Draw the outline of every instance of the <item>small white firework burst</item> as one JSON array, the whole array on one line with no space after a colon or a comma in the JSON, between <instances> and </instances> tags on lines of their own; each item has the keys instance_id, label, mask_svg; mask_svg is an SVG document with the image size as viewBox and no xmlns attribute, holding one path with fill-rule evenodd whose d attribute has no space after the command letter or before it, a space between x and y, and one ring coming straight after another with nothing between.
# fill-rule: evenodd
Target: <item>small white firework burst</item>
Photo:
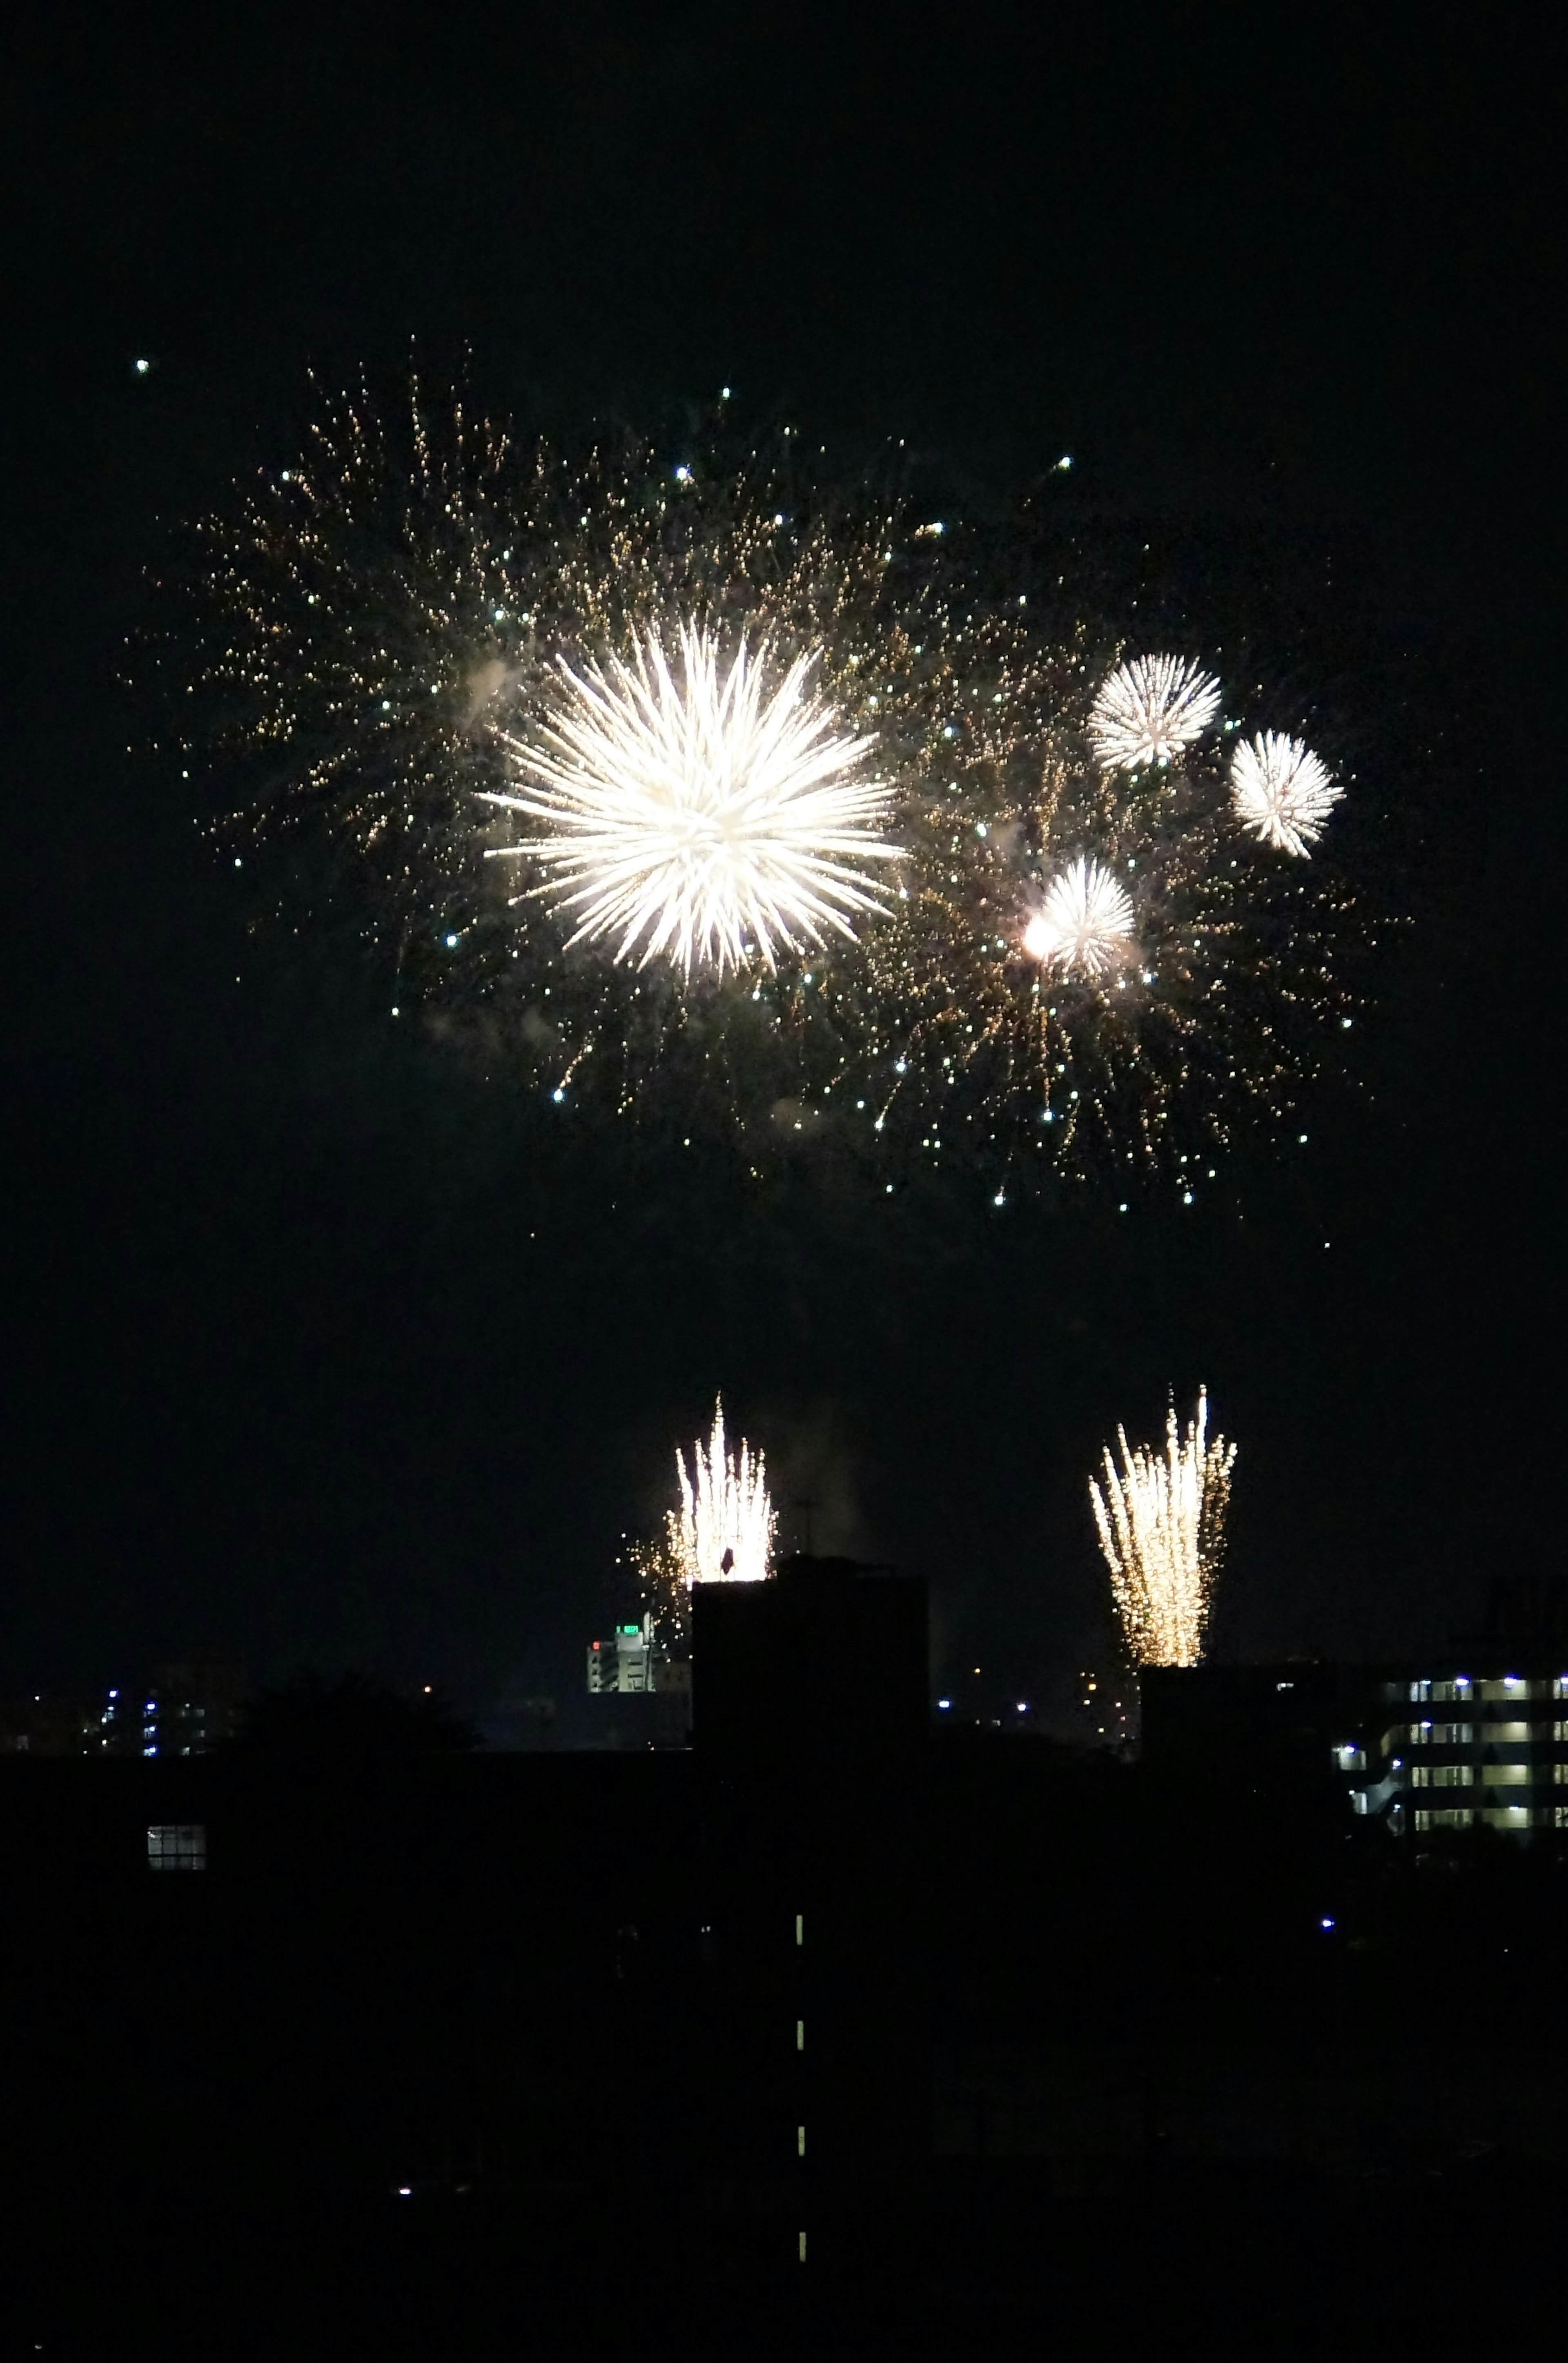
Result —
<instances>
[{"instance_id":1,"label":"small white firework burst","mask_svg":"<svg viewBox=\"0 0 1568 2363\"><path fill-rule=\"evenodd\" d=\"M1088 731L1097 754L1105 768L1129 770L1149 763L1172 761L1209 726L1219 709L1221 687L1216 678L1202 671L1196 662L1168 655L1136 658L1112 671L1099 689L1088 717Z\"/></svg>"},{"instance_id":2,"label":"small white firework burst","mask_svg":"<svg viewBox=\"0 0 1568 2363\"><path fill-rule=\"evenodd\" d=\"M1081 856L1052 882L1041 907L1025 927L1022 942L1027 954L1065 975L1077 974L1093 979L1125 961L1133 951L1134 915L1131 898L1108 869L1092 860Z\"/></svg>"},{"instance_id":3,"label":"small white firework burst","mask_svg":"<svg viewBox=\"0 0 1568 2363\"><path fill-rule=\"evenodd\" d=\"M823 944L825 929L852 937L851 917L884 908L868 864L897 859L900 849L875 834L887 808L887 788L864 770L874 739L842 727L837 710L809 684L815 657L799 656L770 687L767 644L739 649L725 669L706 627L688 620L679 627L679 679L655 625L635 638L630 662L557 664L550 713L535 738L506 740L525 789L486 798L549 824L549 833L495 851L536 861L547 876L539 892L580 917L572 942L617 936L616 960L640 951L639 966L662 954L689 978L694 968L738 968L755 953L771 969L779 949Z\"/></svg>"},{"instance_id":4,"label":"small white firework burst","mask_svg":"<svg viewBox=\"0 0 1568 2363\"><path fill-rule=\"evenodd\" d=\"M1299 740L1281 733L1267 731L1235 748L1231 772L1232 810L1241 824L1274 848L1304 858L1321 834L1331 808L1343 795L1322 762Z\"/></svg>"}]
</instances>

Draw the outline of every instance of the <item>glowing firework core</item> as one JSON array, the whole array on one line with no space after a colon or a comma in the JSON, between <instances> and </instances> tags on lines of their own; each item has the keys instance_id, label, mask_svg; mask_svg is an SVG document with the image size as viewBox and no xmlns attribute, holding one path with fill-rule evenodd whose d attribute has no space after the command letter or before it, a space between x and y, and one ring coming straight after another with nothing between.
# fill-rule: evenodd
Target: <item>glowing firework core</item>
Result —
<instances>
[{"instance_id":1,"label":"glowing firework core","mask_svg":"<svg viewBox=\"0 0 1568 2363\"><path fill-rule=\"evenodd\" d=\"M883 783L862 773L873 739L843 730L835 708L807 684L816 659L799 656L769 691L767 641L750 653L744 640L725 671L706 627L686 622L679 628L679 678L672 671L657 626L635 638L630 662L557 664L552 710L537 738L507 741L526 792L487 798L549 824L549 833L497 851L539 863L557 905L580 915L572 942L617 935L616 960L641 948L640 966L662 953L689 976L694 967L737 968L755 951L772 968L778 949L823 944L824 928L851 937L850 916L883 908L866 864L895 859L900 849L873 834L888 803Z\"/></svg>"},{"instance_id":2,"label":"glowing firework core","mask_svg":"<svg viewBox=\"0 0 1568 2363\"><path fill-rule=\"evenodd\" d=\"M1222 1548L1224 1520L1236 1448L1219 1437L1206 1442L1207 1397L1200 1389L1195 1417L1182 1435L1173 1405L1168 1414L1165 1457L1145 1447L1131 1448L1119 1426L1120 1471L1109 1448L1104 1454L1105 1489L1091 1476L1089 1485L1095 1520L1129 1654L1140 1665L1190 1666L1198 1662Z\"/></svg>"},{"instance_id":3,"label":"glowing firework core","mask_svg":"<svg viewBox=\"0 0 1568 2363\"><path fill-rule=\"evenodd\" d=\"M1320 837L1331 810L1342 795L1321 761L1299 740L1271 730L1236 747L1231 764L1231 806L1241 824L1275 849L1309 859L1309 845Z\"/></svg>"},{"instance_id":4,"label":"glowing firework core","mask_svg":"<svg viewBox=\"0 0 1568 2363\"><path fill-rule=\"evenodd\" d=\"M1220 683L1193 662L1165 654L1134 659L1114 671L1102 684L1089 714L1088 730L1098 756L1106 769L1132 769L1146 763L1171 761L1209 727L1219 708Z\"/></svg>"},{"instance_id":5,"label":"glowing firework core","mask_svg":"<svg viewBox=\"0 0 1568 2363\"><path fill-rule=\"evenodd\" d=\"M777 1520L766 1488L763 1454L753 1455L745 1438L732 1455L726 1448L721 1400L716 1405L712 1434L706 1447L700 1438L693 1446L690 1473L679 1448L675 1458L682 1506L666 1519L669 1550L686 1585L701 1581L761 1581L768 1575Z\"/></svg>"},{"instance_id":6,"label":"glowing firework core","mask_svg":"<svg viewBox=\"0 0 1568 2363\"><path fill-rule=\"evenodd\" d=\"M1130 897L1110 871L1097 861L1081 857L1052 882L1041 908L1026 926L1021 943L1028 955L1062 972L1095 978L1130 957L1135 919Z\"/></svg>"}]
</instances>

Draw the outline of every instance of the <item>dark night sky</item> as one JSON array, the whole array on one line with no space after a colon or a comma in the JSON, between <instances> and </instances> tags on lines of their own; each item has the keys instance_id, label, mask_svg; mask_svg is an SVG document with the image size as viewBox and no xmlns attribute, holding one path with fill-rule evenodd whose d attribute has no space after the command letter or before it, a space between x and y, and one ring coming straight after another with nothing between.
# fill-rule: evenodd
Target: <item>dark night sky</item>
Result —
<instances>
[{"instance_id":1,"label":"dark night sky","mask_svg":"<svg viewBox=\"0 0 1568 2363\"><path fill-rule=\"evenodd\" d=\"M657 1509L668 1449L723 1386L734 1414L772 1448L784 1496L818 1498L817 1539L929 1573L944 1672L983 1661L1010 1692L1050 1699L1100 1629L1082 1473L1115 1418L1146 1424L1202 1376L1242 1448L1224 1640L1237 1649L1399 1647L1474 1616L1488 1576L1557 1567L1551 1470L1562 1465L1560 1126L1562 660L1552 334L1563 300L1546 10L722 6L182 10L50 5L15 17L6 68L6 888L9 1410L0 1529L0 1685L72 1681L215 1641L271 1673L302 1661L444 1681L480 1710L533 1687L572 1692L619 1534ZM991 483L1073 451L1087 537L1139 523L1166 549L1246 536L1318 583L1316 625L1350 660L1331 688L1367 796L1397 799L1397 893L1417 915L1367 1047L1375 1099L1325 1102L1306 1159L1240 1160L1244 1215L873 1212L804 1182L759 1208L714 1157L672 1175L600 1141L554 1137L435 1042L387 1035L384 981L336 938L254 953L235 884L159 770L126 749L142 727L113 674L162 529L298 432L305 370L396 369L412 338L546 421L655 413L724 382L842 441L891 432Z\"/></svg>"}]
</instances>

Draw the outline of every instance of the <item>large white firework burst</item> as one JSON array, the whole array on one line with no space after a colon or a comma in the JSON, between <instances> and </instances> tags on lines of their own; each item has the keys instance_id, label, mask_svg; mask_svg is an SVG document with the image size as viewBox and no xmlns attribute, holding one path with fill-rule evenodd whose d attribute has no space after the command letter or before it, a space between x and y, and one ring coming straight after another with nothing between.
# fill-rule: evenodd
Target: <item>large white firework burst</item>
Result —
<instances>
[{"instance_id":1,"label":"large white firework burst","mask_svg":"<svg viewBox=\"0 0 1568 2363\"><path fill-rule=\"evenodd\" d=\"M721 1400L716 1402L713 1428L706 1445L700 1437L692 1447L690 1470L681 1451L675 1453L681 1507L667 1516L668 1557L687 1587L699 1581L761 1581L769 1574L777 1521L766 1484L764 1458L760 1450L754 1456L744 1437L733 1452L727 1448Z\"/></svg>"},{"instance_id":2,"label":"large white firework burst","mask_svg":"<svg viewBox=\"0 0 1568 2363\"><path fill-rule=\"evenodd\" d=\"M1268 845L1300 857L1309 858L1309 845L1320 836L1331 808L1343 796L1323 763L1301 740L1270 730L1235 747L1231 771L1232 810L1240 822Z\"/></svg>"},{"instance_id":3,"label":"large white firework burst","mask_svg":"<svg viewBox=\"0 0 1568 2363\"><path fill-rule=\"evenodd\" d=\"M550 710L535 737L507 739L522 789L487 798L549 824L547 833L495 851L533 860L547 873L540 892L579 918L572 942L614 937L617 961L640 951L639 966L662 954L681 970L737 968L756 953L771 969L778 950L823 944L825 931L853 937L852 918L884 907L869 865L897 858L900 849L876 834L889 803L886 786L865 770L874 739L842 727L838 711L811 682L816 660L808 652L772 676L767 640L750 651L743 638L726 667L706 626L687 619L679 626L679 666L673 670L657 626L647 626L634 638L630 661L557 663Z\"/></svg>"},{"instance_id":4,"label":"large white firework burst","mask_svg":"<svg viewBox=\"0 0 1568 2363\"><path fill-rule=\"evenodd\" d=\"M1095 1520L1129 1654L1139 1665L1191 1666L1201 1655L1214 1582L1218 1572L1235 1448L1220 1437L1207 1440L1207 1396L1200 1389L1195 1417L1182 1433L1173 1404L1167 1414L1165 1452L1129 1445L1124 1429L1119 1427L1120 1469L1109 1448L1103 1455L1104 1487L1091 1476L1089 1488Z\"/></svg>"},{"instance_id":5,"label":"large white firework burst","mask_svg":"<svg viewBox=\"0 0 1568 2363\"><path fill-rule=\"evenodd\" d=\"M1172 761L1209 726L1219 709L1221 687L1216 678L1202 671L1196 662L1165 654L1133 659L1114 670L1100 686L1088 717L1088 731L1097 754L1105 769L1132 769L1149 763Z\"/></svg>"},{"instance_id":6,"label":"large white firework burst","mask_svg":"<svg viewBox=\"0 0 1568 2363\"><path fill-rule=\"evenodd\" d=\"M1134 915L1131 899L1111 872L1098 861L1080 856L1053 881L1039 909L1027 925L1021 941L1029 955L1065 975L1079 975L1093 979L1125 962L1133 951Z\"/></svg>"}]
</instances>

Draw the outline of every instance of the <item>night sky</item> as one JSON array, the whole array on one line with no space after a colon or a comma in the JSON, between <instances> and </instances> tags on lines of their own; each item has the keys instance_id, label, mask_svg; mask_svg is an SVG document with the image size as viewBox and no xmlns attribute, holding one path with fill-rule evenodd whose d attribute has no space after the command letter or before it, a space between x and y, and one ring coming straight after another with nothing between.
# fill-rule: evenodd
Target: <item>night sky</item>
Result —
<instances>
[{"instance_id":1,"label":"night sky","mask_svg":"<svg viewBox=\"0 0 1568 2363\"><path fill-rule=\"evenodd\" d=\"M1557 506L1562 194L1547 169L1552 93L1543 10L730 6L273 10L50 4L14 17L6 73L5 683L7 1375L0 1539L0 1687L86 1683L203 1645L237 1650L258 1678L305 1664L442 1684L499 1732L524 1693L576 1694L621 1536L662 1510L673 1441L694 1433L715 1392L773 1462L788 1540L855 1552L933 1579L939 1681L982 1663L988 1686L1059 1714L1073 1670L1110 1645L1083 1476L1118 1417L1147 1431L1202 1379L1240 1452L1223 1649L1393 1652L1475 1623L1491 1577L1560 1570L1562 1260L1562 604ZM1351 1091L1309 1106L1304 1153L1243 1152L1208 1208L994 1210L960 1188L889 1209L803 1172L759 1195L719 1144L674 1161L542 1113L429 1034L387 1024L388 976L342 926L250 943L246 899L116 671L171 527L261 462L288 460L309 408L304 372L397 374L411 345L528 419L570 430L594 413L659 421L729 383L764 416L784 403L830 450L895 435L981 498L1074 454L1071 522L1086 552L1148 542L1194 617L1239 551L1257 581L1258 639L1353 749L1369 889L1413 922L1383 960Z\"/></svg>"}]
</instances>

